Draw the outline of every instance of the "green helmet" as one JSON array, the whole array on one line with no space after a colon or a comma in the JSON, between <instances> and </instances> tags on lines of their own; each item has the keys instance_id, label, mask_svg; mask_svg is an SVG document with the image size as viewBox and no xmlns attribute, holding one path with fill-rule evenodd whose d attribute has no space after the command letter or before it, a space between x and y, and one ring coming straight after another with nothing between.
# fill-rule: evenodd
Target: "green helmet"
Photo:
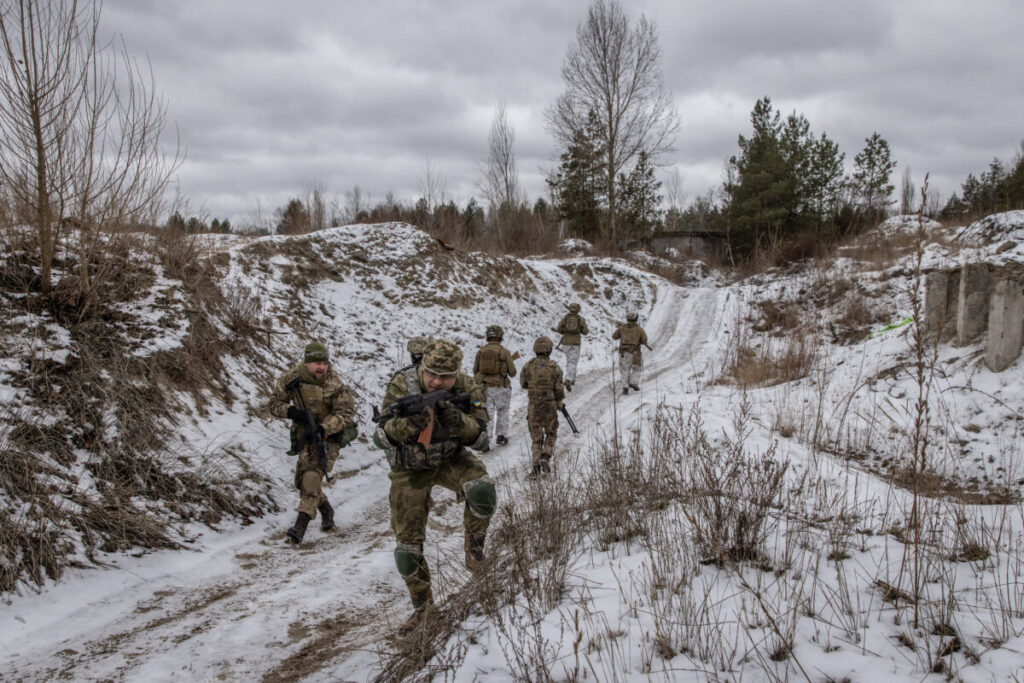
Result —
<instances>
[{"instance_id":1,"label":"green helmet","mask_svg":"<svg viewBox=\"0 0 1024 683\"><path fill-rule=\"evenodd\" d=\"M503 337L503 329L498 325L490 325L486 330L486 339L490 340L493 339L500 341Z\"/></svg>"},{"instance_id":2,"label":"green helmet","mask_svg":"<svg viewBox=\"0 0 1024 683\"><path fill-rule=\"evenodd\" d=\"M314 362L327 362L329 359L328 351L325 345L318 341L312 341L305 346L304 351L303 362L307 363Z\"/></svg>"},{"instance_id":3,"label":"green helmet","mask_svg":"<svg viewBox=\"0 0 1024 683\"><path fill-rule=\"evenodd\" d=\"M440 376L455 375L460 371L463 355L461 349L454 342L442 339L432 340L424 351L421 365L424 369L432 374Z\"/></svg>"},{"instance_id":4,"label":"green helmet","mask_svg":"<svg viewBox=\"0 0 1024 683\"><path fill-rule=\"evenodd\" d=\"M578 313L580 310L580 304L576 303L572 303L568 306L568 310L572 313Z\"/></svg>"},{"instance_id":5,"label":"green helmet","mask_svg":"<svg viewBox=\"0 0 1024 683\"><path fill-rule=\"evenodd\" d=\"M553 346L551 339L545 336L541 336L535 340L533 348L535 354L542 355L550 354L552 350Z\"/></svg>"},{"instance_id":6,"label":"green helmet","mask_svg":"<svg viewBox=\"0 0 1024 683\"><path fill-rule=\"evenodd\" d=\"M638 313L634 311L629 311L626 316L626 320L629 322L636 322L638 319Z\"/></svg>"}]
</instances>

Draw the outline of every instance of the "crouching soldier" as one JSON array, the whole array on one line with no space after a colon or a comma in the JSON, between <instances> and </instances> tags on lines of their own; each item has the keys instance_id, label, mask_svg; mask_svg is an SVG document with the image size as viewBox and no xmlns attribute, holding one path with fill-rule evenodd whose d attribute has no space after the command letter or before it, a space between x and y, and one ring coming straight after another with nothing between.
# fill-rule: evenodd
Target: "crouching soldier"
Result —
<instances>
[{"instance_id":1,"label":"crouching soldier","mask_svg":"<svg viewBox=\"0 0 1024 683\"><path fill-rule=\"evenodd\" d=\"M327 348L321 343L314 341L305 346L303 361L279 378L274 388L270 403L271 415L292 420L290 434L292 447L288 454L298 456L294 481L300 495L297 520L286 532L290 542L301 543L310 520L320 513L322 531L329 531L335 528L333 508L322 490L322 479L330 473L340 450L357 437L357 428L354 418L354 402L350 391L330 365ZM306 433L308 421L306 410L312 414L314 425L325 448L326 462L322 465L311 435ZM295 384L303 406L296 405Z\"/></svg>"},{"instance_id":2,"label":"crouching soldier","mask_svg":"<svg viewBox=\"0 0 1024 683\"><path fill-rule=\"evenodd\" d=\"M507 444L511 390L509 378L516 376L515 358L501 343L503 336L503 329L497 325L491 325L486 330L486 344L479 349L476 355L473 368L474 378L486 395L486 406L495 426L496 442L498 446Z\"/></svg>"},{"instance_id":3,"label":"crouching soldier","mask_svg":"<svg viewBox=\"0 0 1024 683\"><path fill-rule=\"evenodd\" d=\"M642 346L647 346L647 334L638 323L638 314L632 310L626 315L627 322L616 329L612 336L612 340L619 340L619 359L620 383L622 394L627 395L630 389L638 391L642 368Z\"/></svg>"},{"instance_id":4,"label":"crouching soldier","mask_svg":"<svg viewBox=\"0 0 1024 683\"><path fill-rule=\"evenodd\" d=\"M542 336L535 340L533 349L536 355L523 368L520 377L521 387L527 390L528 400L528 426L532 441L532 476L550 472L550 462L556 446L558 425L558 410L562 408L564 397L563 378L562 371L555 361L551 360L552 342L548 337Z\"/></svg>"},{"instance_id":5,"label":"crouching soldier","mask_svg":"<svg viewBox=\"0 0 1024 683\"><path fill-rule=\"evenodd\" d=\"M375 445L385 450L389 464L391 523L396 539L395 559L397 568L409 591L414 612L400 628L407 633L421 623L425 612L433 603L430 572L423 551L431 490L436 484L455 492L458 500L464 500L465 563L473 571L483 564L486 532L496 505L495 486L482 462L466 449L482 450L488 447L487 413L482 392L471 377L460 371L463 354L455 343L445 340L434 340L426 347L420 365L396 374L387 385L381 407L383 415L393 403L404 397L447 389L454 397L467 392L470 400L464 405L443 401L418 413L385 419L374 434Z\"/></svg>"}]
</instances>

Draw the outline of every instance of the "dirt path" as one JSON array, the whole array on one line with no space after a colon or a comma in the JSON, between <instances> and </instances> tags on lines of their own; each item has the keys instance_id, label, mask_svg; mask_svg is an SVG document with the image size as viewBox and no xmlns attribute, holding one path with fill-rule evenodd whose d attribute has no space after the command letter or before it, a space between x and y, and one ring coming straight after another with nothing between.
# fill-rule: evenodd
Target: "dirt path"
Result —
<instances>
[{"instance_id":1,"label":"dirt path","mask_svg":"<svg viewBox=\"0 0 1024 683\"><path fill-rule=\"evenodd\" d=\"M361 509L339 520L339 530L326 536L311 526L309 540L297 549L286 546L280 529L256 541L247 541L230 548L229 569L210 576L169 572L164 578L128 589L115 604L93 606L88 629L29 644L5 661L5 680L75 679L80 680L245 680L290 681L306 679L368 680L388 649L390 630L408 614L407 594L393 567L385 467L375 466L337 483L329 494L336 504L360 493ZM720 290L661 288L647 330L654 352L647 352L642 393L618 398L617 410L635 410L672 391L667 377L677 377L680 364L690 364L694 376L706 374L713 338L728 305ZM466 579L462 561L461 509L450 492L435 489L427 551L440 597ZM560 442L564 448L579 449L609 422L612 409L610 340L605 340L608 362L581 374L567 402L584 435L574 440L564 428ZM525 429L525 402L518 398L511 417L514 427L513 442L483 457L502 490L510 495L528 468L529 437Z\"/></svg>"}]
</instances>

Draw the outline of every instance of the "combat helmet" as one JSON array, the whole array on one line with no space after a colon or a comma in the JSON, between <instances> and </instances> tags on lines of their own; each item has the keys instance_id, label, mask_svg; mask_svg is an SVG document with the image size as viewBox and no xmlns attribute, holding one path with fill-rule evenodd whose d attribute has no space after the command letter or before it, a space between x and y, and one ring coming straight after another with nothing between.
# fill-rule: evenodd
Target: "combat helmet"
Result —
<instances>
[{"instance_id":1,"label":"combat helmet","mask_svg":"<svg viewBox=\"0 0 1024 683\"><path fill-rule=\"evenodd\" d=\"M486 333L485 335L487 340L494 340L501 341L503 338L503 330L501 326L497 325L491 325L486 329Z\"/></svg>"},{"instance_id":2,"label":"combat helmet","mask_svg":"<svg viewBox=\"0 0 1024 683\"><path fill-rule=\"evenodd\" d=\"M431 341L424 351L421 363L422 368L434 375L441 376L449 376L458 374L461 369L463 354L458 345L451 341L442 339L436 339Z\"/></svg>"},{"instance_id":3,"label":"combat helmet","mask_svg":"<svg viewBox=\"0 0 1024 683\"><path fill-rule=\"evenodd\" d=\"M580 309L580 304L575 302L570 304L569 303L568 310L572 313L579 313Z\"/></svg>"},{"instance_id":4,"label":"combat helmet","mask_svg":"<svg viewBox=\"0 0 1024 683\"><path fill-rule=\"evenodd\" d=\"M638 313L635 311L629 311L626 316L627 322L637 322L638 318Z\"/></svg>"},{"instance_id":5,"label":"combat helmet","mask_svg":"<svg viewBox=\"0 0 1024 683\"><path fill-rule=\"evenodd\" d=\"M534 353L538 355L548 355L551 353L553 346L551 339L545 336L541 336L535 340L533 347Z\"/></svg>"},{"instance_id":6,"label":"combat helmet","mask_svg":"<svg viewBox=\"0 0 1024 683\"><path fill-rule=\"evenodd\" d=\"M411 359L414 364L418 364L421 362L424 351L430 342L429 338L425 336L418 336L409 340L407 344L407 349L410 354Z\"/></svg>"}]
</instances>

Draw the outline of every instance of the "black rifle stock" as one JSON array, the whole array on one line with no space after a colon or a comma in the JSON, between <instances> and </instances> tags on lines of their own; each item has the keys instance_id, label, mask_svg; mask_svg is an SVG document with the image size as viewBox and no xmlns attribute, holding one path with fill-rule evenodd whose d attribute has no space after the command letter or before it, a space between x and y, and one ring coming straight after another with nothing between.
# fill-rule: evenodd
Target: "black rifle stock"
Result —
<instances>
[{"instance_id":1,"label":"black rifle stock","mask_svg":"<svg viewBox=\"0 0 1024 683\"><path fill-rule=\"evenodd\" d=\"M372 421L377 425L396 417L407 417L418 414L443 401L451 402L464 412L469 412L471 400L469 391L458 394L448 390L442 389L433 392L409 395L396 400L381 414L375 405L373 409L374 414Z\"/></svg>"},{"instance_id":2,"label":"black rifle stock","mask_svg":"<svg viewBox=\"0 0 1024 683\"><path fill-rule=\"evenodd\" d=\"M573 420L569 414L566 407L563 404L560 410L571 430L573 434L579 434L577 427Z\"/></svg>"},{"instance_id":3,"label":"black rifle stock","mask_svg":"<svg viewBox=\"0 0 1024 683\"><path fill-rule=\"evenodd\" d=\"M331 478L327 470L327 457L326 446L320 436L319 430L312 413L306 407L299 388L300 380L297 376L284 387L291 392L293 401L296 407L303 412L303 441L300 445L300 450L308 443L312 443L323 476L330 482Z\"/></svg>"}]
</instances>

